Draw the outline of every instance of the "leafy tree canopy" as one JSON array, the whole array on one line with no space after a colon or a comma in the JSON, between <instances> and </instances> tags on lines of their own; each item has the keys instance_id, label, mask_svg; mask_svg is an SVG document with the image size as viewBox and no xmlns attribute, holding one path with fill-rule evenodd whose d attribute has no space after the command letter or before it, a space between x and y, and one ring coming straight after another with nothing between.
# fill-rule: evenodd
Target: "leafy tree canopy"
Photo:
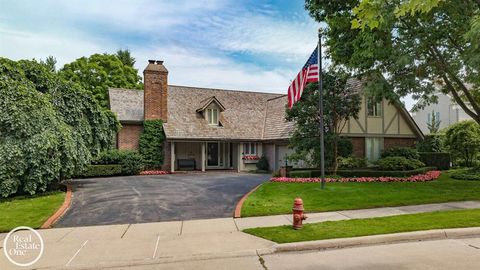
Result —
<instances>
[{"instance_id":1,"label":"leafy tree canopy","mask_svg":"<svg viewBox=\"0 0 480 270\"><path fill-rule=\"evenodd\" d=\"M0 57L0 196L6 196L19 192L25 192L33 194L39 191L45 191L48 185L60 180L74 175L83 170L86 165L90 163L91 157L97 155L101 150L109 148L113 142L114 135L118 129L118 123L114 115L110 112L102 109L89 94L77 84L65 80L51 70L51 65L37 62L23 60L16 62Z\"/></svg>"},{"instance_id":2,"label":"leafy tree canopy","mask_svg":"<svg viewBox=\"0 0 480 270\"><path fill-rule=\"evenodd\" d=\"M130 56L129 50L119 50L116 55L108 54L94 54L89 57L83 57L78 59L71 63L65 65L59 72L62 77L68 80L78 83L93 96L96 101L104 108L108 108L108 88L117 88L142 89L141 77L138 75L138 71L132 66L135 62L134 58Z\"/></svg>"},{"instance_id":3,"label":"leafy tree canopy","mask_svg":"<svg viewBox=\"0 0 480 270\"><path fill-rule=\"evenodd\" d=\"M355 74L361 74L372 72L385 75L387 86L392 89L400 96L410 94L420 101L415 108L421 108L432 102L436 102L435 90L451 94L464 111L480 124L480 78L479 74L480 60L480 5L478 1L406 0L387 1L383 0L350 0L344 1L306 0L306 8L312 17L321 22L325 22L327 26L322 31L328 47L328 53L334 63L345 66ZM379 87L371 90L389 94Z\"/></svg>"},{"instance_id":4,"label":"leafy tree canopy","mask_svg":"<svg viewBox=\"0 0 480 270\"><path fill-rule=\"evenodd\" d=\"M351 146L341 147L347 143L340 140L339 136L343 129L347 119L353 118L357 118L360 107L361 95L352 88L347 86L347 82L348 74L338 70L332 69L323 75L324 87L324 131L327 135L325 139L325 150L327 163L332 165L336 169L336 159L338 154L345 156L351 154ZM318 108L319 95L317 83L310 83L305 89L299 102L295 103L291 109L287 109L287 120L295 122L295 130L290 140L290 146L294 148L296 152L290 158L293 160L305 160L315 166L320 166L320 145L319 140L320 128L319 124L320 116ZM349 148L349 151L344 151L343 148Z\"/></svg>"}]
</instances>

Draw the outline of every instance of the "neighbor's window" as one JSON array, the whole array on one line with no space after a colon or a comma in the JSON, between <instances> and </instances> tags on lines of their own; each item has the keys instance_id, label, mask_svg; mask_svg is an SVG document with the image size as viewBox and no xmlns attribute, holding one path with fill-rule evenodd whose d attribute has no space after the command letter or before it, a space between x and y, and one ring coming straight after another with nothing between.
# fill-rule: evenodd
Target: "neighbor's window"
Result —
<instances>
[{"instance_id":1,"label":"neighbor's window","mask_svg":"<svg viewBox=\"0 0 480 270\"><path fill-rule=\"evenodd\" d=\"M207 109L207 119L209 124L212 125L218 125L218 109Z\"/></svg>"},{"instance_id":2,"label":"neighbor's window","mask_svg":"<svg viewBox=\"0 0 480 270\"><path fill-rule=\"evenodd\" d=\"M256 143L244 143L243 150L244 155L255 155L257 154L257 150Z\"/></svg>"},{"instance_id":3,"label":"neighbor's window","mask_svg":"<svg viewBox=\"0 0 480 270\"><path fill-rule=\"evenodd\" d=\"M378 100L374 97L369 97L367 100L367 108L368 116L372 116L377 117L382 115L382 106L381 101L376 101Z\"/></svg>"}]
</instances>

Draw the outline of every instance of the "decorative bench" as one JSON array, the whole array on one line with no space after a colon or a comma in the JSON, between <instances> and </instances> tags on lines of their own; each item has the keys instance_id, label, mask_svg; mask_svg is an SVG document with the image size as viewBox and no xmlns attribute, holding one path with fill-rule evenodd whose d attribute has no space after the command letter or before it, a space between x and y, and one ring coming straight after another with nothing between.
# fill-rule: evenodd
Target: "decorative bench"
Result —
<instances>
[{"instance_id":1,"label":"decorative bench","mask_svg":"<svg viewBox=\"0 0 480 270\"><path fill-rule=\"evenodd\" d=\"M177 159L177 165L179 170L183 169L188 170L195 170L196 168L196 163L195 159Z\"/></svg>"}]
</instances>

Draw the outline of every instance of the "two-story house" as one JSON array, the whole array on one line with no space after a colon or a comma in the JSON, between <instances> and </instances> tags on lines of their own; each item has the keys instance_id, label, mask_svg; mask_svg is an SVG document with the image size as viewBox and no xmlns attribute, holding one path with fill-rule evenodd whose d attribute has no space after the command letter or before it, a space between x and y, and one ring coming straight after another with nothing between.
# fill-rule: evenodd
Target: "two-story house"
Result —
<instances>
[{"instance_id":1,"label":"two-story house","mask_svg":"<svg viewBox=\"0 0 480 270\"><path fill-rule=\"evenodd\" d=\"M422 131L422 132L426 134L430 133L428 126L428 123L431 123L435 118L435 121L439 121L439 129L443 129L448 127L460 121L469 120L473 119L453 100L453 98L447 94L444 94L440 92L435 93L438 99L437 104L433 103L420 110L412 112L412 116L415 121L418 125Z\"/></svg>"},{"instance_id":2,"label":"two-story house","mask_svg":"<svg viewBox=\"0 0 480 270\"><path fill-rule=\"evenodd\" d=\"M268 159L271 170L276 170L285 163L285 157L293 150L288 148L288 140L294 129L294 123L285 121L285 112L287 101L287 95L279 94L168 85L168 72L162 61L150 60L144 71L144 90L109 89L110 109L117 114L122 126L117 137L117 148L122 149L137 149L140 135L143 129L143 120L162 119L166 139L164 168L171 171L182 169L186 166L198 170L228 169L238 171L255 170L255 161L250 158L265 155ZM379 156L382 149L397 146L410 146L423 136L413 120L401 104L390 104L386 100L376 103L363 98L359 118L350 120L342 135L352 139L355 155L375 160ZM352 87L362 88L360 81L352 80Z\"/></svg>"}]
</instances>

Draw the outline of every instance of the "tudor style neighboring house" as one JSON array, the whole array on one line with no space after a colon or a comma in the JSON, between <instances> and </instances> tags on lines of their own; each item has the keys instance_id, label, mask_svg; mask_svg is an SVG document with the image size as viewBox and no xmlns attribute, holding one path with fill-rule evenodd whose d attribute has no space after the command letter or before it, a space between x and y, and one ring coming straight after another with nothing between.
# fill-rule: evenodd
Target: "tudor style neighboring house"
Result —
<instances>
[{"instance_id":1,"label":"tudor style neighboring house","mask_svg":"<svg viewBox=\"0 0 480 270\"><path fill-rule=\"evenodd\" d=\"M144 71L144 90L109 89L110 109L117 114L122 126L117 137L117 148L122 149L137 149L144 120L157 119L163 120L166 139L164 148L165 154L164 169L174 171L184 169L208 170L221 169L229 169L237 171L248 171L256 169L257 158L263 155L267 157L271 170L276 170L286 162L285 157L293 151L287 147L288 140L294 129L294 123L285 121L286 95L278 94L191 87L168 85L168 72L161 61L150 60ZM359 120L350 120L343 135L352 139L355 154L373 160L378 158L381 149L396 146L414 145L415 140L424 137L402 105L392 105L385 101L373 105L363 100ZM360 83L352 82L354 87L361 87Z\"/></svg>"},{"instance_id":2,"label":"tudor style neighboring house","mask_svg":"<svg viewBox=\"0 0 480 270\"><path fill-rule=\"evenodd\" d=\"M392 102L385 99L377 102L375 98L363 95L360 112L357 119L350 119L343 130L342 135L351 139L353 144L353 151L355 156L360 157L364 157L371 161L377 160L380 156L382 150L394 147L413 147L418 140L423 140L424 136L422 132L404 106L400 101ZM358 93L363 93L363 82L357 79L349 79L347 83L347 87L353 87Z\"/></svg>"}]
</instances>

